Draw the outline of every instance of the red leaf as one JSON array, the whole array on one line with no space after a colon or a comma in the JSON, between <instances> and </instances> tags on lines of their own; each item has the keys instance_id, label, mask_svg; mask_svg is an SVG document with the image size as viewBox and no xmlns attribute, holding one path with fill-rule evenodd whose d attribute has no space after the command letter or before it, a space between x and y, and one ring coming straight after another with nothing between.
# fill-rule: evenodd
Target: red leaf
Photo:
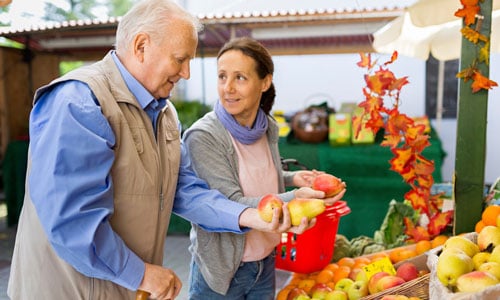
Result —
<instances>
[{"instance_id":1,"label":"red leaf","mask_svg":"<svg viewBox=\"0 0 500 300\"><path fill-rule=\"evenodd\" d=\"M430 218L430 221L428 225L428 231L432 236L437 235L451 222L453 215L453 211L448 211L443 213L441 212L436 213L435 215Z\"/></svg>"}]
</instances>

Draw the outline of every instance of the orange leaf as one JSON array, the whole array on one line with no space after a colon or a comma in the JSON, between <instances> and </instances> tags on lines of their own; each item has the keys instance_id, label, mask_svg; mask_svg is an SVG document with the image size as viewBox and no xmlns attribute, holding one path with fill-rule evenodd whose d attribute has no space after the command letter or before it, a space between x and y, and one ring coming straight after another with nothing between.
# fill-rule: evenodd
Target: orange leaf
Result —
<instances>
[{"instance_id":1,"label":"orange leaf","mask_svg":"<svg viewBox=\"0 0 500 300\"><path fill-rule=\"evenodd\" d=\"M470 25L475 23L476 14L478 14L481 8L477 5L464 5L464 7L460 9L457 10L454 15L457 17L464 18L464 21L466 25Z\"/></svg>"},{"instance_id":2,"label":"orange leaf","mask_svg":"<svg viewBox=\"0 0 500 300\"><path fill-rule=\"evenodd\" d=\"M428 225L428 232L433 236L438 234L451 222L453 215L453 211L448 211L443 213L441 212L436 214L430 218L430 221Z\"/></svg>"},{"instance_id":3,"label":"orange leaf","mask_svg":"<svg viewBox=\"0 0 500 300\"><path fill-rule=\"evenodd\" d=\"M478 71L475 71L473 75L473 82L471 86L473 94L481 89L487 89L485 90L491 89L495 86L499 86L496 82L491 80L484 76Z\"/></svg>"},{"instance_id":4,"label":"orange leaf","mask_svg":"<svg viewBox=\"0 0 500 300\"><path fill-rule=\"evenodd\" d=\"M411 148L401 149L399 149L395 148L391 150L395 156L390 160L391 169L399 173L401 173L407 165L409 162L413 161L414 157L413 153Z\"/></svg>"},{"instance_id":5,"label":"orange leaf","mask_svg":"<svg viewBox=\"0 0 500 300\"><path fill-rule=\"evenodd\" d=\"M477 31L471 28L466 26L461 29L461 32L464 37L471 42L475 44L477 44L479 40L486 42L488 41L488 38Z\"/></svg>"},{"instance_id":6,"label":"orange leaf","mask_svg":"<svg viewBox=\"0 0 500 300\"><path fill-rule=\"evenodd\" d=\"M390 60L384 63L384 65L387 65L392 63L397 60L398 56L398 52L396 51L395 50L391 56Z\"/></svg>"},{"instance_id":7,"label":"orange leaf","mask_svg":"<svg viewBox=\"0 0 500 300\"><path fill-rule=\"evenodd\" d=\"M412 206L415 210L420 210L427 214L428 214L429 210L429 208L425 197L426 196L421 193L420 193L418 189L414 189L407 192L404 196L404 198L410 202Z\"/></svg>"},{"instance_id":8,"label":"orange leaf","mask_svg":"<svg viewBox=\"0 0 500 300\"><path fill-rule=\"evenodd\" d=\"M472 67L468 67L468 68L461 70L456 76L457 78L461 78L466 82L471 79L473 75L476 70L476 69Z\"/></svg>"},{"instance_id":9,"label":"orange leaf","mask_svg":"<svg viewBox=\"0 0 500 300\"><path fill-rule=\"evenodd\" d=\"M365 68L372 68L371 61L371 55L369 52L368 54L364 53L360 53L361 61L360 61L356 64L360 67Z\"/></svg>"},{"instance_id":10,"label":"orange leaf","mask_svg":"<svg viewBox=\"0 0 500 300\"><path fill-rule=\"evenodd\" d=\"M397 147L398 145L401 141L402 136L400 135L394 135L386 134L384 137L384 141L381 142L381 146L390 147L391 149Z\"/></svg>"},{"instance_id":11,"label":"orange leaf","mask_svg":"<svg viewBox=\"0 0 500 300\"><path fill-rule=\"evenodd\" d=\"M430 236L427 230L421 226L416 226L406 230L405 233L408 237L408 239L407 240L413 243L415 243L422 240L430 240Z\"/></svg>"}]
</instances>

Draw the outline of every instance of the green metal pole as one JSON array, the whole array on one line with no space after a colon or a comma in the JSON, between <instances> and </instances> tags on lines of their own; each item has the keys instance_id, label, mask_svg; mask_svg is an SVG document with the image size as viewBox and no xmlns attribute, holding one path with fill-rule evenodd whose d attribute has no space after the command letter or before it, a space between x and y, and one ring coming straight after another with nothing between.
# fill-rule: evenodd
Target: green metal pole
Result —
<instances>
[{"instance_id":1,"label":"green metal pole","mask_svg":"<svg viewBox=\"0 0 500 300\"><path fill-rule=\"evenodd\" d=\"M465 82L460 78L457 124L456 152L455 163L454 186L455 208L453 234L457 234L474 231L475 223L480 220L483 207L484 181L486 148L486 135L488 91L483 89L473 94L471 88L472 80ZM479 58L477 46L466 39L462 38L460 70L463 70L474 63ZM489 38L491 34L491 22L492 0L485 0L481 5L480 15L484 16L483 20L476 19L476 24L482 21L482 25L478 28L481 34ZM477 64L478 68L484 76L489 77L489 60L487 64L483 62Z\"/></svg>"}]
</instances>

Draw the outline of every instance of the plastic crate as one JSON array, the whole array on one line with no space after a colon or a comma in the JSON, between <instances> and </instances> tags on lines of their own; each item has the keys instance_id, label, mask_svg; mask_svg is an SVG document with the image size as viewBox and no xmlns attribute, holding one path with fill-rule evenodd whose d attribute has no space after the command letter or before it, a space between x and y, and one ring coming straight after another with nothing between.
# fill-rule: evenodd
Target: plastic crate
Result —
<instances>
[{"instance_id":1,"label":"plastic crate","mask_svg":"<svg viewBox=\"0 0 500 300\"><path fill-rule=\"evenodd\" d=\"M340 217L346 215L351 211L345 201L338 201L326 209L323 213L317 216L317 221L314 227L299 235L291 233L283 233L281 241L276 248L276 268L288 271L300 273L312 273L320 270L330 263L334 252L335 241Z\"/></svg>"}]
</instances>

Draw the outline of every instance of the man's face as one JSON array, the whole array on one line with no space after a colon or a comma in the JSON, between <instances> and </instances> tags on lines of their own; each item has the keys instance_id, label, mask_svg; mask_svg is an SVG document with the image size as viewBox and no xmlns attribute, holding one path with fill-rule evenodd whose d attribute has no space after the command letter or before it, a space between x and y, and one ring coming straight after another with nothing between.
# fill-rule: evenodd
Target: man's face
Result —
<instances>
[{"instance_id":1,"label":"man's face","mask_svg":"<svg viewBox=\"0 0 500 300\"><path fill-rule=\"evenodd\" d=\"M190 23L178 21L177 25L171 27L169 32L165 31L164 36L159 43L150 39L145 48L144 56L144 60L141 65L141 70L138 78L146 88L156 99L168 97L176 83L182 78L189 79L190 75L190 61L195 56L197 44L197 36Z\"/></svg>"}]
</instances>

